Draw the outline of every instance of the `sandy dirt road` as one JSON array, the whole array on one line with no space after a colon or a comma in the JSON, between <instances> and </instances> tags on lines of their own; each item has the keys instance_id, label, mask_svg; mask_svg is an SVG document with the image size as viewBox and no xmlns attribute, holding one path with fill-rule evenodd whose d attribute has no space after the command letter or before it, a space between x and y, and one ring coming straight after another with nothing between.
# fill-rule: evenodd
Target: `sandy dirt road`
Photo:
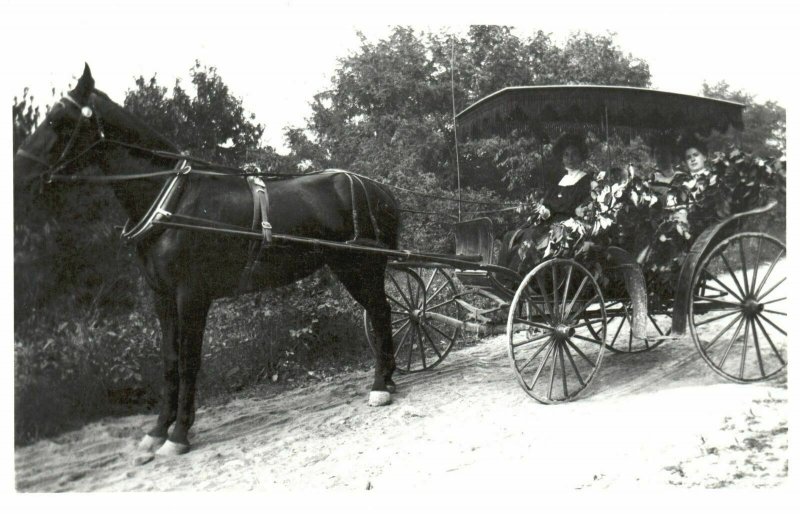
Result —
<instances>
[{"instance_id":1,"label":"sandy dirt road","mask_svg":"<svg viewBox=\"0 0 800 514\"><path fill-rule=\"evenodd\" d=\"M535 482L539 488L770 487L785 485L788 467L788 398L785 373L770 382L748 385L726 383L705 365L689 339L672 341L642 355L607 354L588 395L575 402L552 406L540 405L528 397L516 382L508 362L505 337L499 336L451 353L439 367L427 373L398 377L398 390L390 407L368 408L369 373L358 372L286 392L233 400L224 405L200 408L192 436L193 451L179 458L137 458L136 443L154 418L142 415L105 419L63 436L16 449L16 484L18 491L281 491L330 490L435 491L518 490Z\"/></svg>"}]
</instances>

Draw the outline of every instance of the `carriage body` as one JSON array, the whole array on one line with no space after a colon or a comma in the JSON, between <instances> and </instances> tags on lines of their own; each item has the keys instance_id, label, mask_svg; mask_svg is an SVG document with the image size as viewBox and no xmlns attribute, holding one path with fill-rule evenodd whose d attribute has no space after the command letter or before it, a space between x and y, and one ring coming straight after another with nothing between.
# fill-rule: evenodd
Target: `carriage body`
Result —
<instances>
[{"instance_id":1,"label":"carriage body","mask_svg":"<svg viewBox=\"0 0 800 514\"><path fill-rule=\"evenodd\" d=\"M783 281L774 268L786 257L783 242L765 233L745 230L745 221L764 214L776 205L772 203L708 222L693 241L666 293L653 284L652 275L646 272L639 249L608 246L588 256L547 258L522 277L512 270L498 269L495 225L486 217L455 224L455 265L405 260L391 264L387 292L397 297L394 330L400 372L422 372L439 364L464 332L482 335L506 332L510 361L520 384L527 393L544 404L575 399L585 391L599 367L605 351L631 353L648 351L677 338L690 334L703 359L720 375L737 383L770 379L786 367L786 333L773 319L787 314L773 305L785 301L778 292ZM645 134L655 139L686 128L701 133L741 126L741 104L640 89L598 86L560 86L552 87L506 88L477 102L459 115L468 135L508 134L523 127L541 132L585 129L589 126L628 137Z\"/></svg>"}]
</instances>

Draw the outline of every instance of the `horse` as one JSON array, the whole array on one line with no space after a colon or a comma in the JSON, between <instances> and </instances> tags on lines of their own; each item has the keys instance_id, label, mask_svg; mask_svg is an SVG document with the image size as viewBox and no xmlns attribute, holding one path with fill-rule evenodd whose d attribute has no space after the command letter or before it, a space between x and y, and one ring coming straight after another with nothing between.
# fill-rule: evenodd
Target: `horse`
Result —
<instances>
[{"instance_id":1,"label":"horse","mask_svg":"<svg viewBox=\"0 0 800 514\"><path fill-rule=\"evenodd\" d=\"M103 175L80 177L106 180L130 220L143 220L126 231L135 244L137 260L154 297L155 310L160 326L163 379L158 417L137 447L141 450L166 456L185 454L190 448L188 433L195 420L195 392L207 315L214 299L290 284L326 265L369 316L377 341L373 380L368 402L372 407L389 404L396 387L391 377L395 368L390 309L384 289L384 276L388 258L384 253L352 250L341 244L331 247L292 241L276 244L277 235L343 243L366 240L377 248L396 249L400 222L398 203L384 185L346 172L324 172L262 181L261 224L265 241L254 246L250 239L151 223L164 213L165 194L169 194L169 214L178 219L210 220L219 226L249 229L258 225L259 204L255 190L244 176L230 171L203 174L191 168L172 143L96 89L88 63L74 89L52 107L38 128L22 143L14 158L15 182L59 177L78 178L73 174L95 165Z\"/></svg>"}]
</instances>

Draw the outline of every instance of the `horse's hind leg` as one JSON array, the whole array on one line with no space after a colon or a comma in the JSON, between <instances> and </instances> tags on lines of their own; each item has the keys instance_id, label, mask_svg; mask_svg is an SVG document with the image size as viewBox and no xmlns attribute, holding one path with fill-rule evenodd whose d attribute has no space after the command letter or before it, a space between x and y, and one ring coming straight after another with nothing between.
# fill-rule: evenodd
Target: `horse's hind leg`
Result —
<instances>
[{"instance_id":1,"label":"horse's hind leg","mask_svg":"<svg viewBox=\"0 0 800 514\"><path fill-rule=\"evenodd\" d=\"M177 297L178 331L178 360L177 364L179 380L177 399L177 410L174 427L167 440L158 451L158 455L175 455L185 453L189 450L188 432L195 420L195 403L196 383L201 364L202 342L208 312L211 301L201 294L196 294L187 290L178 292Z\"/></svg>"},{"instance_id":2,"label":"horse's hind leg","mask_svg":"<svg viewBox=\"0 0 800 514\"><path fill-rule=\"evenodd\" d=\"M170 425L175 421L177 414L179 383L178 358L178 330L177 307L173 296L155 293L155 308L162 333L161 350L163 373L159 414L155 426L147 433L139 444L139 449L150 452L155 451L166 441Z\"/></svg>"},{"instance_id":3,"label":"horse's hind leg","mask_svg":"<svg viewBox=\"0 0 800 514\"><path fill-rule=\"evenodd\" d=\"M393 344L391 336L391 313L384 287L384 276L386 265L386 259L382 257L354 257L350 254L341 265L329 265L351 295L368 313L378 344L373 385L371 390L369 403L374 406L385 405L391 402L391 394L396 389L392 377L395 366Z\"/></svg>"}]
</instances>

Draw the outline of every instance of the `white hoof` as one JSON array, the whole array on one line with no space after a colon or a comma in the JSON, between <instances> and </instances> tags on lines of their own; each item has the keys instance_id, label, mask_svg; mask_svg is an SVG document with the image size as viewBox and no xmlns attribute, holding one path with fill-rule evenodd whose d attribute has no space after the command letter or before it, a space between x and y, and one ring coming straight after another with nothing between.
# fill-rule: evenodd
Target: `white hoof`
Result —
<instances>
[{"instance_id":1,"label":"white hoof","mask_svg":"<svg viewBox=\"0 0 800 514\"><path fill-rule=\"evenodd\" d=\"M382 406L387 405L391 403L391 394L386 391L371 391L369 397L369 406Z\"/></svg>"},{"instance_id":2,"label":"white hoof","mask_svg":"<svg viewBox=\"0 0 800 514\"><path fill-rule=\"evenodd\" d=\"M155 437L149 435L145 435L142 439L137 446L138 450L150 453L154 452L163 445L167 438Z\"/></svg>"},{"instance_id":3,"label":"white hoof","mask_svg":"<svg viewBox=\"0 0 800 514\"><path fill-rule=\"evenodd\" d=\"M156 455L161 456L176 456L184 454L188 452L190 448L189 444L176 443L169 440L166 440L162 446L156 451Z\"/></svg>"}]
</instances>

